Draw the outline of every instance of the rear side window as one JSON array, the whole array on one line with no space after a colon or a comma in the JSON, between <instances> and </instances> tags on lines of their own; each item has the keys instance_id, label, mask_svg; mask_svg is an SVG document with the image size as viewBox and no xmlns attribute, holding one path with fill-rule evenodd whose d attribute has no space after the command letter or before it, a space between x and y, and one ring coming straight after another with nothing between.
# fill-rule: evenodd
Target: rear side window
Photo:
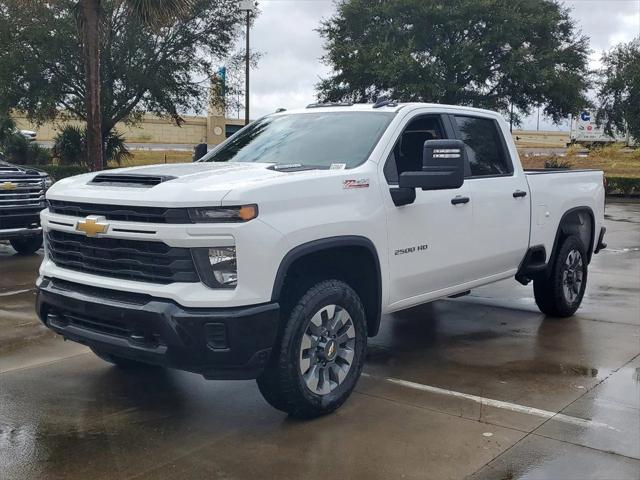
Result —
<instances>
[{"instance_id":1,"label":"rear side window","mask_svg":"<svg viewBox=\"0 0 640 480\"><path fill-rule=\"evenodd\" d=\"M455 122L461 138L467 146L467 154L470 166L471 176L485 176L509 174L513 172L511 164L507 157L497 123L493 119L465 116L455 116Z\"/></svg>"}]
</instances>

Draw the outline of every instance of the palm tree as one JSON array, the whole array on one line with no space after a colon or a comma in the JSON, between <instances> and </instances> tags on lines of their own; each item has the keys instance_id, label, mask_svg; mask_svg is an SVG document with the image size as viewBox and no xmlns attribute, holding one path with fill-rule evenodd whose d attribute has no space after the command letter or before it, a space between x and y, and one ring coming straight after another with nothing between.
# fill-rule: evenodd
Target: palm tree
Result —
<instances>
[{"instance_id":1,"label":"palm tree","mask_svg":"<svg viewBox=\"0 0 640 480\"><path fill-rule=\"evenodd\" d=\"M104 168L104 154L102 138L100 91L100 21L102 0L79 0L78 7L80 7L82 36L84 47L85 81L86 92L85 96L87 116L87 151L88 159L94 170L100 170ZM152 27L157 27L167 23L189 11L194 4L196 0L117 0L124 2L130 9L133 15L137 15L147 24Z\"/></svg>"}]
</instances>

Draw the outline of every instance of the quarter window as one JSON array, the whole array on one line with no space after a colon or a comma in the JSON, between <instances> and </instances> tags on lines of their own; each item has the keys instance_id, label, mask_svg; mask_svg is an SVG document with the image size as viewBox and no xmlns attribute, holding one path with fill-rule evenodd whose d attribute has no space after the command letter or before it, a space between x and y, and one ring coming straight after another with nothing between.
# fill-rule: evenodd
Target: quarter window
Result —
<instances>
[{"instance_id":1,"label":"quarter window","mask_svg":"<svg viewBox=\"0 0 640 480\"><path fill-rule=\"evenodd\" d=\"M490 119L466 116L455 116L455 120L460 136L467 148L467 154L469 162L471 176L488 176L509 174L513 171L503 146L501 134L495 121Z\"/></svg>"}]
</instances>

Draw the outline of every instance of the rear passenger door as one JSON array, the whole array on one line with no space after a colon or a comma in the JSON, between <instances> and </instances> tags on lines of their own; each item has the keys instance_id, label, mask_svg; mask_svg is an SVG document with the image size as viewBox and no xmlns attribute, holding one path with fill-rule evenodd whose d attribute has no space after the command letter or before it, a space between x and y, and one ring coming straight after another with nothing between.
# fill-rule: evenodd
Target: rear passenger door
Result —
<instances>
[{"instance_id":1,"label":"rear passenger door","mask_svg":"<svg viewBox=\"0 0 640 480\"><path fill-rule=\"evenodd\" d=\"M505 133L495 118L475 113L471 115L463 114L454 114L450 116L457 137L465 143L469 162L469 167L466 173L465 184L468 190L473 218L473 233L469 240L469 254L472 258L468 266L473 279L480 279L509 273L518 267L528 247L530 220L530 201L526 179L523 171L519 168L515 169L504 137Z\"/></svg>"}]
</instances>

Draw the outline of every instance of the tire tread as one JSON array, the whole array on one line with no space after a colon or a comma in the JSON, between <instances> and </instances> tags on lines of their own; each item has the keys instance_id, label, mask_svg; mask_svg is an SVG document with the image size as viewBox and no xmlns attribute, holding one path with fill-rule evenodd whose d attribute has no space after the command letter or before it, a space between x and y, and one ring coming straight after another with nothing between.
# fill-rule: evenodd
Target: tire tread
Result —
<instances>
[{"instance_id":1,"label":"tire tread","mask_svg":"<svg viewBox=\"0 0 640 480\"><path fill-rule=\"evenodd\" d=\"M570 235L563 240L554 259L550 274L548 278L534 280L534 295L536 303L541 311L547 315L553 317L564 318L572 316L581 305L587 281L586 249L578 236L574 235ZM571 305L565 301L562 285L562 278L564 262L567 255L572 249L577 249L582 256L584 268L583 285L577 301Z\"/></svg>"},{"instance_id":2,"label":"tire tread","mask_svg":"<svg viewBox=\"0 0 640 480\"><path fill-rule=\"evenodd\" d=\"M306 318L305 314L318 299L329 291L342 293L347 301L356 306L358 312L350 312L355 323L358 316L362 323L361 327L364 331L364 341L366 345L366 325L364 308L356 292L347 284L339 280L332 279L320 281L307 290L297 301L284 302L293 305L289 314L285 311L283 316L286 321L276 349L273 353L271 362L257 381L260 391L268 402L275 408L298 418L312 418L327 414L337 409L344 403L355 386L355 382L350 389L338 398L330 402L313 403L301 392L297 370L298 364L291 359L297 357L297 347L292 340L299 326L299 322ZM352 365L356 380L360 375L363 364L364 350L360 356L360 361Z\"/></svg>"}]
</instances>

